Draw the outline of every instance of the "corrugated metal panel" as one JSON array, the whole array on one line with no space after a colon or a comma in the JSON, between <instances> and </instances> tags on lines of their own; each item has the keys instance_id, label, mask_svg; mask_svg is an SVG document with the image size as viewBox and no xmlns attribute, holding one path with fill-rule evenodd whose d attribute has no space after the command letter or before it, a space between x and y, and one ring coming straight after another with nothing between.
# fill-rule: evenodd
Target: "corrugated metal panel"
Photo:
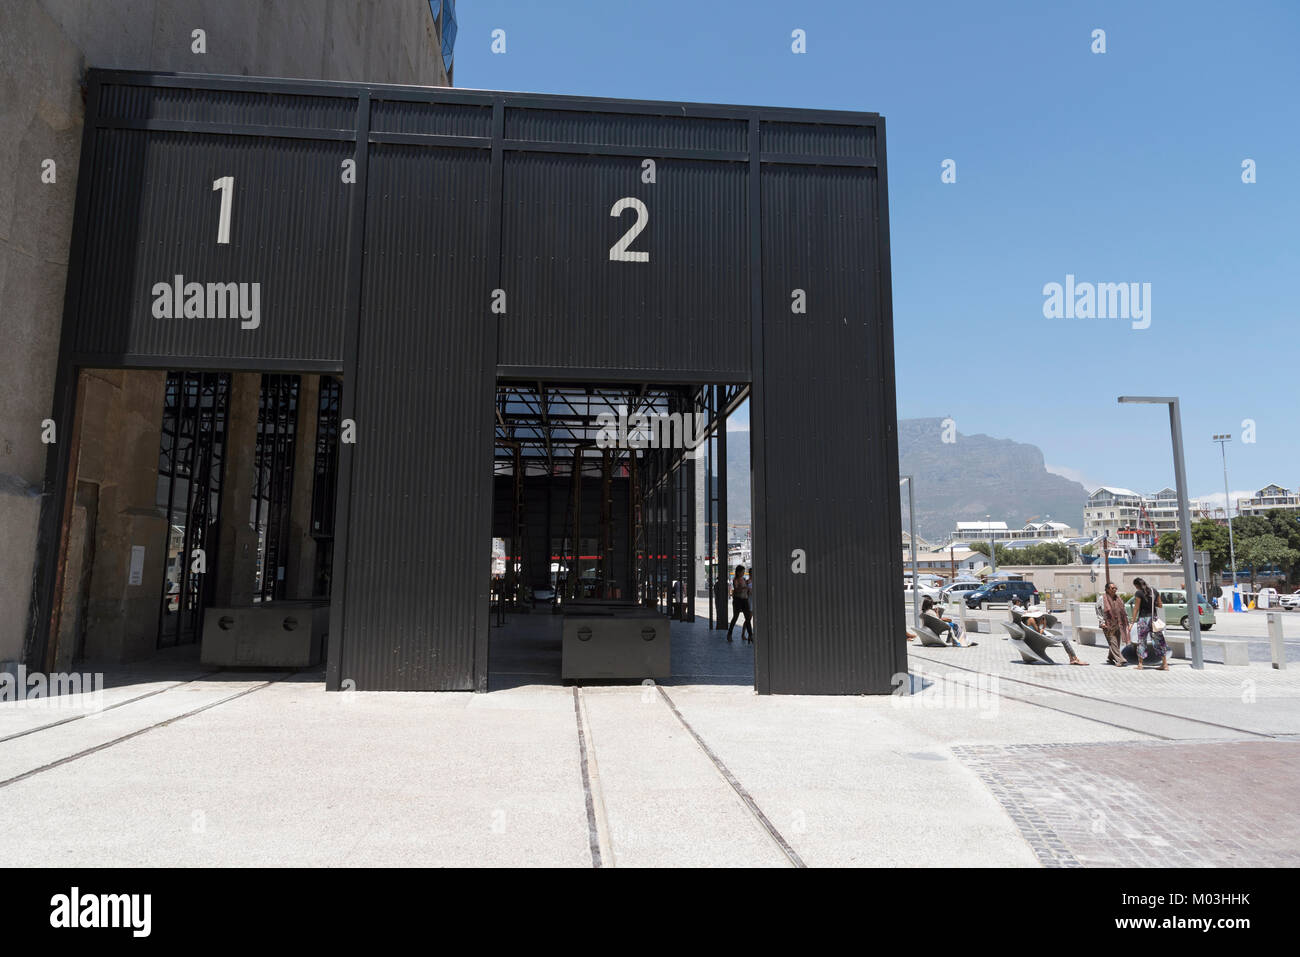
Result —
<instances>
[{"instance_id":1,"label":"corrugated metal panel","mask_svg":"<svg viewBox=\"0 0 1300 957\"><path fill-rule=\"evenodd\" d=\"M893 417L880 414L893 390L893 356L883 349L878 266L876 170L858 168L771 166L762 173L763 317L763 431L766 450L765 493L755 535L765 535L771 563L770 580L758 586L756 609L769 659L772 693L880 693L890 691L890 677L905 667L904 624L900 601L902 568L896 528L899 505ZM805 290L807 314L792 313L793 289ZM791 571L795 548L806 554L806 574Z\"/></svg>"},{"instance_id":2,"label":"corrugated metal panel","mask_svg":"<svg viewBox=\"0 0 1300 957\"><path fill-rule=\"evenodd\" d=\"M417 102L405 100L372 100L371 116L372 132L387 132L487 137L491 135L491 105L479 105Z\"/></svg>"},{"instance_id":3,"label":"corrugated metal panel","mask_svg":"<svg viewBox=\"0 0 1300 957\"><path fill-rule=\"evenodd\" d=\"M873 126L800 123L765 121L760 124L761 150L765 153L777 153L875 160L875 130Z\"/></svg>"},{"instance_id":4,"label":"corrugated metal panel","mask_svg":"<svg viewBox=\"0 0 1300 957\"><path fill-rule=\"evenodd\" d=\"M351 491L340 645L329 666L357 688L468 689L485 679L486 548L490 527L492 435L490 366L540 371L541 377L745 382L751 378L751 336L764 346L758 380L766 461L755 461L755 480L766 484L754 516L770 573L756 583L766 689L779 692L883 692L905 663L890 318L875 169L773 165L762 172L762 327L752 328L750 164L657 156L657 183L642 183L640 151L709 150L748 155L747 120L700 118L676 104L629 104L610 114L610 103L557 98L555 108L511 106L516 94L492 94L505 104L503 135L553 150L501 152L376 144L363 185L343 184L339 169L354 143L271 137L95 128L76 217L85 252L71 272L72 303L60 373L66 381L75 365L238 360L259 369L348 360L359 444L349 452ZM249 90L222 90L233 81L193 78L194 90L131 84L126 74L95 74L107 83L110 118L352 129L354 100L339 90L295 81L248 80ZM864 123L820 114L798 123L755 109L764 154L884 159L884 142ZM244 332L236 319L153 319L152 286L179 273L189 282L260 282L262 325ZM486 108L460 103L466 95L410 90L415 106L379 104L372 113L382 131L480 135ZM626 196L646 203L649 224L627 247L650 255L648 263L610 261L610 249L634 225L634 212L611 218L612 204ZM236 178L230 245L215 243L220 198L211 181L227 174ZM350 268L365 256L359 310L348 307ZM368 189L364 246L351 218L360 188ZM488 312L489 292L499 284L507 293L507 314L498 320ZM794 287L808 293L807 315L789 312ZM807 574L789 572L794 548L807 552ZM358 356L343 355L348 326L357 334ZM605 146L632 156L588 154Z\"/></svg>"},{"instance_id":5,"label":"corrugated metal panel","mask_svg":"<svg viewBox=\"0 0 1300 957\"><path fill-rule=\"evenodd\" d=\"M743 119L723 119L680 115L628 114L571 110L530 109L510 106L508 102L505 120L505 139L543 143L578 144L602 146L645 147L651 157L655 150L694 149L739 152L746 150L747 121Z\"/></svg>"},{"instance_id":6,"label":"corrugated metal panel","mask_svg":"<svg viewBox=\"0 0 1300 957\"><path fill-rule=\"evenodd\" d=\"M491 492L493 410L481 386L485 351L494 348L495 322L489 311L489 151L372 145L369 161L369 188L356 407L357 443L354 450L341 677L360 690L473 690L476 615L486 611L489 570L485 563L490 528L478 502Z\"/></svg>"},{"instance_id":7,"label":"corrugated metal panel","mask_svg":"<svg viewBox=\"0 0 1300 957\"><path fill-rule=\"evenodd\" d=\"M296 95L262 92L204 89L200 87L142 86L110 84L104 86L100 120L156 120L238 125L261 125L293 129L328 129L351 130L356 126L356 99L321 95Z\"/></svg>"},{"instance_id":8,"label":"corrugated metal panel","mask_svg":"<svg viewBox=\"0 0 1300 957\"><path fill-rule=\"evenodd\" d=\"M750 368L748 294L749 270L745 164L666 160L658 163L655 184L642 183L640 158L509 152L505 155L502 244L502 283L509 300L498 357L501 366L660 371L709 370L712 381L748 382ZM611 248L633 227L638 215L631 208L616 218L609 214L617 199L636 197L647 205L648 223L627 249L650 254L647 262L610 261Z\"/></svg>"},{"instance_id":9,"label":"corrugated metal panel","mask_svg":"<svg viewBox=\"0 0 1300 957\"><path fill-rule=\"evenodd\" d=\"M352 155L352 145L345 142L106 129L99 131L86 247L77 352L121 356L127 366L145 357L197 357L328 360L341 361L348 231L352 185L341 182L341 162ZM214 283L242 283L257 287L260 326L244 330L240 318L154 318L154 285L174 282L176 275L201 284ZM213 190L213 181L223 176L234 176L229 244L217 243L222 193Z\"/></svg>"}]
</instances>

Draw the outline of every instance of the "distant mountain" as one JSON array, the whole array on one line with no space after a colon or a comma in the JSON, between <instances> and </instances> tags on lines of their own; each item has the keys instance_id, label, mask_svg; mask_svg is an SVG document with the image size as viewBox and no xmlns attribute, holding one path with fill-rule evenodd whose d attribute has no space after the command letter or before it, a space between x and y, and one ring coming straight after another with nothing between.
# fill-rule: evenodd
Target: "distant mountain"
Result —
<instances>
[{"instance_id":1,"label":"distant mountain","mask_svg":"<svg viewBox=\"0 0 1300 957\"><path fill-rule=\"evenodd\" d=\"M1029 521L1060 521L1079 529L1088 492L1081 484L1047 471L1042 452L1034 445L980 434L968 435L956 432L956 442L943 443L943 419L937 418L899 420L900 473L915 475L916 518L918 534L931 541L942 540L954 530L956 521L982 521L987 514L994 521L1004 521L1016 528ZM906 501L903 497L904 520L906 524Z\"/></svg>"},{"instance_id":2,"label":"distant mountain","mask_svg":"<svg viewBox=\"0 0 1300 957\"><path fill-rule=\"evenodd\" d=\"M956 433L956 442L943 443L943 419L937 418L899 420L900 473L915 475L916 515L918 533L930 542L947 538L959 520L972 521L983 520L986 514L1015 528L1027 522L1053 519L1079 529L1088 492L1081 484L1046 471L1043 454L1035 445L978 434ZM729 522L749 523L749 433L728 431L728 472ZM903 523L906 531L906 492L903 488Z\"/></svg>"}]
</instances>

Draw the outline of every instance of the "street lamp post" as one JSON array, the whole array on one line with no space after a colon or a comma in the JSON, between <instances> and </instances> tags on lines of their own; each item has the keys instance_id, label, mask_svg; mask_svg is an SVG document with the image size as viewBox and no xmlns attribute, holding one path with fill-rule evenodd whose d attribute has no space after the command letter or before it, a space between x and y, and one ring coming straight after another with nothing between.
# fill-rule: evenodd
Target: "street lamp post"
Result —
<instances>
[{"instance_id":1,"label":"street lamp post","mask_svg":"<svg viewBox=\"0 0 1300 957\"><path fill-rule=\"evenodd\" d=\"M1120 396L1118 403L1166 404L1169 409L1169 414L1178 502L1181 546L1186 595L1189 610L1188 619L1193 669L1202 670L1204 666L1201 641L1200 614L1190 614L1191 609L1197 607L1198 592L1194 568L1194 556L1191 532L1191 526L1182 437L1180 404L1178 397L1132 396Z\"/></svg>"},{"instance_id":2,"label":"street lamp post","mask_svg":"<svg viewBox=\"0 0 1300 957\"><path fill-rule=\"evenodd\" d=\"M914 501L913 479L912 475L900 476L900 485L906 482L908 487L909 509L909 538L912 574L912 597L914 630L919 632L920 626L920 620L918 596L918 577Z\"/></svg>"},{"instance_id":3,"label":"street lamp post","mask_svg":"<svg viewBox=\"0 0 1300 957\"><path fill-rule=\"evenodd\" d=\"M989 537L991 570L990 577L995 576L997 571L995 548L995 544L991 522L991 516L986 514L986 527Z\"/></svg>"},{"instance_id":4,"label":"street lamp post","mask_svg":"<svg viewBox=\"0 0 1300 957\"><path fill-rule=\"evenodd\" d=\"M1223 467L1225 494L1225 514L1228 526L1230 546L1230 558L1232 574L1232 589L1231 594L1235 596L1237 584L1237 575L1235 561L1235 550L1230 503L1229 483L1226 468L1226 442L1231 441L1231 434L1217 434L1212 436L1212 440L1220 444ZM1235 610L1232 599L1229 599L1229 604Z\"/></svg>"}]
</instances>

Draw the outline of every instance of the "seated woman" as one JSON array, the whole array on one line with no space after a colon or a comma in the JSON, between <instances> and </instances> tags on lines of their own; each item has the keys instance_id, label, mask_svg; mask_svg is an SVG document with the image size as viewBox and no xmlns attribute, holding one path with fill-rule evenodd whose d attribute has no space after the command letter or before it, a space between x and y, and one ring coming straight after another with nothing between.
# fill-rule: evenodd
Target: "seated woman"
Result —
<instances>
[{"instance_id":1,"label":"seated woman","mask_svg":"<svg viewBox=\"0 0 1300 957\"><path fill-rule=\"evenodd\" d=\"M945 631L949 632L949 639L950 643L959 647L967 647L967 644L960 640L961 633L959 624L946 616L931 598L927 597L922 600L921 613L923 623L938 635L942 635Z\"/></svg>"},{"instance_id":2,"label":"seated woman","mask_svg":"<svg viewBox=\"0 0 1300 957\"><path fill-rule=\"evenodd\" d=\"M1027 628L1031 628L1039 634L1054 641L1058 641L1068 657L1070 665L1086 666L1090 663L1082 661L1077 655L1069 640L1048 631L1046 621L1048 615L1047 608L1040 604L1026 608L1020 613L1019 622ZM1017 616L1013 605L1013 619Z\"/></svg>"}]
</instances>

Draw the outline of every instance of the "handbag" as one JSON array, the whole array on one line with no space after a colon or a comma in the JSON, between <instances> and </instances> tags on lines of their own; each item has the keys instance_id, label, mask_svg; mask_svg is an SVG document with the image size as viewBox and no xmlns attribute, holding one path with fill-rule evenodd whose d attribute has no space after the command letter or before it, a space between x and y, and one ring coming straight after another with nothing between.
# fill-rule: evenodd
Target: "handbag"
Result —
<instances>
[{"instance_id":1,"label":"handbag","mask_svg":"<svg viewBox=\"0 0 1300 957\"><path fill-rule=\"evenodd\" d=\"M1166 622L1160 618L1158 601L1159 596L1153 587L1150 592L1151 598L1150 630L1151 634L1157 636L1163 633L1166 625Z\"/></svg>"}]
</instances>

